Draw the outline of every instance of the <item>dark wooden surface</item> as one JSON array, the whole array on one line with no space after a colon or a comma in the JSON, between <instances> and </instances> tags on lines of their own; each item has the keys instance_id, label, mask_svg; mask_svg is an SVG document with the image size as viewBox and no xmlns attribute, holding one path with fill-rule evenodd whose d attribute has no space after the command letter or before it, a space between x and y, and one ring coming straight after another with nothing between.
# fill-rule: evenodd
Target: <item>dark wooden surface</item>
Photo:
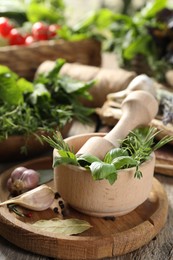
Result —
<instances>
[{"instance_id":1,"label":"dark wooden surface","mask_svg":"<svg viewBox=\"0 0 173 260\"><path fill-rule=\"evenodd\" d=\"M143 259L152 260L165 259L169 260L173 259L173 229L172 225L173 221L173 178L169 176L160 175L155 173L155 178L159 180L164 188L167 194L169 207L168 211L168 215L166 223L160 232L148 243L137 250L131 253L125 255L109 258L105 258L106 260L110 259L115 260L137 259L141 260ZM0 239L0 259L4 259L31 260L29 259L37 260L56 259L39 255L26 251L16 246L2 237ZM0 164L1 175L5 169L7 169L12 166L12 162L11 164ZM17 233L16 236L17 238Z\"/></svg>"}]
</instances>

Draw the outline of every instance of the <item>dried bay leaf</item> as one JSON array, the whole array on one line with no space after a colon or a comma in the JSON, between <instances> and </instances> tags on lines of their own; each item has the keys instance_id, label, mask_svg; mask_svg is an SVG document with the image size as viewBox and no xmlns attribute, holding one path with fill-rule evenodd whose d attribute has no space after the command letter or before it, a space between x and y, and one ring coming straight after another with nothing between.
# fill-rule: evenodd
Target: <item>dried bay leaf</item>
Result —
<instances>
[{"instance_id":1,"label":"dried bay leaf","mask_svg":"<svg viewBox=\"0 0 173 260\"><path fill-rule=\"evenodd\" d=\"M52 218L54 219L46 220L40 220L34 223L33 226L41 230L42 231L47 231L53 233L57 233L65 235L72 235L81 233L92 227L87 221L76 219L66 219Z\"/></svg>"}]
</instances>

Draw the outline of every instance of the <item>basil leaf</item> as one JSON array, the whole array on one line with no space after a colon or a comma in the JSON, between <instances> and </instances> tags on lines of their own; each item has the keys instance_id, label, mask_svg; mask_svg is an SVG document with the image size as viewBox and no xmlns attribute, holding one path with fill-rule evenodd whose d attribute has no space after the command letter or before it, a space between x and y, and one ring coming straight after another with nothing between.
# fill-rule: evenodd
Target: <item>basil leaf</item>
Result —
<instances>
[{"instance_id":1,"label":"basil leaf","mask_svg":"<svg viewBox=\"0 0 173 260\"><path fill-rule=\"evenodd\" d=\"M112 175L111 173L109 176L108 175L106 179L108 180L111 185L113 185L116 180L117 180L118 175L115 171Z\"/></svg>"},{"instance_id":2,"label":"basil leaf","mask_svg":"<svg viewBox=\"0 0 173 260\"><path fill-rule=\"evenodd\" d=\"M45 99L43 100L50 100L51 96L50 93L43 84L39 83L35 84L33 93L30 96L31 103L35 105L38 101L38 99L41 97Z\"/></svg>"},{"instance_id":3,"label":"basil leaf","mask_svg":"<svg viewBox=\"0 0 173 260\"><path fill-rule=\"evenodd\" d=\"M94 162L101 162L101 160L97 157L90 154L83 154L78 157L77 158L78 163L82 166L85 167L88 165L89 165Z\"/></svg>"},{"instance_id":4,"label":"basil leaf","mask_svg":"<svg viewBox=\"0 0 173 260\"><path fill-rule=\"evenodd\" d=\"M128 153L125 149L121 148L113 148L115 149L111 149L106 155L104 159L104 162L109 163L111 163L114 158L121 156L128 156Z\"/></svg>"},{"instance_id":5,"label":"basil leaf","mask_svg":"<svg viewBox=\"0 0 173 260\"><path fill-rule=\"evenodd\" d=\"M114 158L114 160L112 162L113 165L115 166L116 170L120 170L119 169L132 167L137 165L137 161L131 157L129 156L119 156L121 157Z\"/></svg>"},{"instance_id":6,"label":"basil leaf","mask_svg":"<svg viewBox=\"0 0 173 260\"><path fill-rule=\"evenodd\" d=\"M89 167L94 180L98 180L107 179L114 174L116 175L116 169L114 165L112 164L110 164L102 162L93 162Z\"/></svg>"}]
</instances>

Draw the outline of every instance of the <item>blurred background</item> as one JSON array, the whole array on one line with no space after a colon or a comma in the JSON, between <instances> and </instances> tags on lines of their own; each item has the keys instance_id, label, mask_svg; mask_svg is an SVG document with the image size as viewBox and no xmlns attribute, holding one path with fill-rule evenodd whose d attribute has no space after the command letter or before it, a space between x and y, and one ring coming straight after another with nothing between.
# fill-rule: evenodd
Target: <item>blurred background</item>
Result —
<instances>
[{"instance_id":1,"label":"blurred background","mask_svg":"<svg viewBox=\"0 0 173 260\"><path fill-rule=\"evenodd\" d=\"M67 8L66 13L68 20L72 23L74 23L78 21L83 18L86 14L86 13L91 11L92 10L96 10L100 8L106 7L116 11L120 12L124 12L129 11L129 8L138 8L142 6L147 1L145 0L90 0L86 1L78 0L64 0L66 7Z\"/></svg>"},{"instance_id":2,"label":"blurred background","mask_svg":"<svg viewBox=\"0 0 173 260\"><path fill-rule=\"evenodd\" d=\"M79 21L79 20L84 18L88 12L99 9L100 8L105 8L103 7L109 8L113 11L117 12L128 13L130 14L132 10L136 9L140 9L142 7L148 2L151 2L147 0L86 0L88 1L82 0L64 0L64 2L66 6L66 15L68 20L72 25ZM172 0L167 1L171 4Z\"/></svg>"}]
</instances>

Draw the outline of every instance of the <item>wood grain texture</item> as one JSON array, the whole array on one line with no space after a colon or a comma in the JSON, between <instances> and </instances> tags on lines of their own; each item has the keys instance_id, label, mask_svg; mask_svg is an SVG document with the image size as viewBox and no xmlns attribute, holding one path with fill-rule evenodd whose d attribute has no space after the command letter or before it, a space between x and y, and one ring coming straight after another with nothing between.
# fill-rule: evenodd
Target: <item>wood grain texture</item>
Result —
<instances>
[{"instance_id":1,"label":"wood grain texture","mask_svg":"<svg viewBox=\"0 0 173 260\"><path fill-rule=\"evenodd\" d=\"M164 174L169 176L173 176L173 146L171 145L166 145L155 152L156 156L156 160L155 171L158 173Z\"/></svg>"},{"instance_id":2,"label":"wood grain texture","mask_svg":"<svg viewBox=\"0 0 173 260\"><path fill-rule=\"evenodd\" d=\"M168 204L166 194L160 182L154 178L152 191L148 199L134 211L122 217L117 217L114 221L101 218L92 217L84 215L72 209L68 209L66 218L73 217L86 220L94 227L76 236L64 236L47 232L41 232L31 226L31 223L41 218L50 218L55 217L55 213L50 209L43 212L33 212L32 218L20 218L10 213L6 207L0 207L0 235L18 247L33 253L49 257L61 259L81 259L99 259L107 257L113 257L131 252L145 245L156 236L165 224L167 217ZM52 157L45 157L21 164L28 168L41 169L50 168L52 164ZM0 185L1 193L0 197L1 201L6 200L8 196L5 184L13 168L11 168L0 175Z\"/></svg>"}]
</instances>

